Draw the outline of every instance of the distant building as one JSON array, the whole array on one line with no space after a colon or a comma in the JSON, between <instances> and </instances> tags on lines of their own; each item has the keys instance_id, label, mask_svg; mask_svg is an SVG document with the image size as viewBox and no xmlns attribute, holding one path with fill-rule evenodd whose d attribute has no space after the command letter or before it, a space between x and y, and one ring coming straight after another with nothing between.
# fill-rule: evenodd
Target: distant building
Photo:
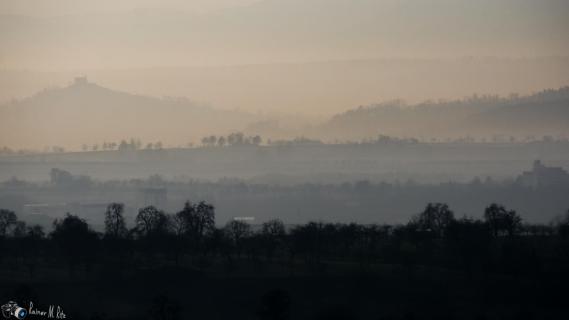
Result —
<instances>
[{"instance_id":1,"label":"distant building","mask_svg":"<svg viewBox=\"0 0 569 320\"><path fill-rule=\"evenodd\" d=\"M569 184L569 173L561 167L548 167L542 164L540 160L534 161L532 170L523 172L517 179L518 183L524 186L529 187L535 188L547 186L561 185L565 184Z\"/></svg>"}]
</instances>

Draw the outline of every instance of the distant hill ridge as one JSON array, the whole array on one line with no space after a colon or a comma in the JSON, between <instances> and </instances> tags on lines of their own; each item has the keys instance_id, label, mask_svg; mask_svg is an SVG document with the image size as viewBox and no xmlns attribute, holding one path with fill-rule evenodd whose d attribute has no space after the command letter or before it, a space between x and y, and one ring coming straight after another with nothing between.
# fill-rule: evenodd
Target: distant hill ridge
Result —
<instances>
[{"instance_id":1,"label":"distant hill ridge","mask_svg":"<svg viewBox=\"0 0 569 320\"><path fill-rule=\"evenodd\" d=\"M334 116L322 126L322 130L331 134L353 136L371 136L381 134L428 136L485 135L504 134L508 135L569 134L569 87L563 87L558 89L548 89L529 96L512 95L508 97L502 97L489 95L479 96L475 95L461 100L443 101L434 102L429 101L413 105L408 105L398 100L370 106L356 108Z\"/></svg>"},{"instance_id":2,"label":"distant hill ridge","mask_svg":"<svg viewBox=\"0 0 569 320\"><path fill-rule=\"evenodd\" d=\"M220 110L196 103L184 98L158 98L115 91L90 82L85 78L76 78L74 82L67 87L47 89L27 98L0 106L0 145L23 145L37 147L57 145L68 145L80 146L85 143L100 143L104 141L115 141L131 137L139 138L145 141L164 141L184 145L191 141L197 141L204 135L219 132L229 132L241 129L258 118L254 115L244 112Z\"/></svg>"},{"instance_id":3,"label":"distant hill ridge","mask_svg":"<svg viewBox=\"0 0 569 320\"><path fill-rule=\"evenodd\" d=\"M78 77L69 85L62 88L47 88L29 97L4 105L5 108L15 108L37 107L38 102L45 107L65 102L74 102L78 104L85 104L85 98L95 98L109 103L126 102L131 102L135 100L139 103L139 107L143 107L147 106L156 107L165 104L172 106L176 105L183 108L201 110L212 110L212 108L193 102L186 98L158 98L113 90L88 81L86 77Z\"/></svg>"},{"instance_id":4,"label":"distant hill ridge","mask_svg":"<svg viewBox=\"0 0 569 320\"><path fill-rule=\"evenodd\" d=\"M71 146L77 148L84 144L101 143L105 141L118 141L132 137L151 142L161 141L174 146L200 141L203 136L214 134L221 135L236 131L244 131L249 134L262 134L266 140L287 131L291 137L302 135L327 141L352 139L356 140L383 135L420 138L439 137L449 137L510 135L519 137L569 134L569 87L545 90L528 96L511 95L507 97L491 95L475 95L461 100L431 101L410 105L399 100L353 109L333 116L322 124L309 127L281 128L278 121L271 121L265 116L236 111L220 110L182 98L159 98L116 91L90 82L80 77L66 87L46 89L30 97L0 106L0 145L39 148L47 146ZM268 123L268 128L261 133L257 127L261 123Z\"/></svg>"}]
</instances>

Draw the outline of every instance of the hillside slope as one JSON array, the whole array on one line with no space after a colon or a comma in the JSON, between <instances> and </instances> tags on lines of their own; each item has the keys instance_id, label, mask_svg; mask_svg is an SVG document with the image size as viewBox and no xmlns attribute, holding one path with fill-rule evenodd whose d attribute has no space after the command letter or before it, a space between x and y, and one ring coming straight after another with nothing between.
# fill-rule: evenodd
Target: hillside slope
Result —
<instances>
[{"instance_id":1,"label":"hillside slope","mask_svg":"<svg viewBox=\"0 0 569 320\"><path fill-rule=\"evenodd\" d=\"M512 96L508 98L502 98L495 96L472 97L466 99L447 102L427 102L415 105L407 105L403 102L397 101L353 109L333 117L319 128L320 135L353 138L363 138L384 134L400 136L431 137L452 137L472 135L480 136L507 135L521 136L532 135L564 135L569 134L569 86L555 90L548 90L532 95L524 97Z\"/></svg>"},{"instance_id":2,"label":"hillside slope","mask_svg":"<svg viewBox=\"0 0 569 320\"><path fill-rule=\"evenodd\" d=\"M48 89L28 98L5 105L0 107L0 145L18 145L39 148L50 145L79 146L84 143L100 143L104 140L111 141L134 137L147 141L165 141L176 144L185 144L190 141L197 141L202 135L241 129L257 119L254 115L240 112L218 110L194 103L184 98L156 98L114 91L77 78L74 83L64 88Z\"/></svg>"}]
</instances>

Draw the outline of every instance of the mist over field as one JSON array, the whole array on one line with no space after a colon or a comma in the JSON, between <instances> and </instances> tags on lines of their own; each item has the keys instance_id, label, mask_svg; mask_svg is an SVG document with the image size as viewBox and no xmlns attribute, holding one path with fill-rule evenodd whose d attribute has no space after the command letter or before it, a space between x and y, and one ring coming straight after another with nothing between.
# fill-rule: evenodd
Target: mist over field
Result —
<instances>
[{"instance_id":1,"label":"mist over field","mask_svg":"<svg viewBox=\"0 0 569 320\"><path fill-rule=\"evenodd\" d=\"M307 319L568 319L565 294L569 281L569 2L563 0L121 0L0 0L0 310L5 319L52 319L51 310L57 310L57 318L103 320L253 319L274 320Z\"/></svg>"}]
</instances>

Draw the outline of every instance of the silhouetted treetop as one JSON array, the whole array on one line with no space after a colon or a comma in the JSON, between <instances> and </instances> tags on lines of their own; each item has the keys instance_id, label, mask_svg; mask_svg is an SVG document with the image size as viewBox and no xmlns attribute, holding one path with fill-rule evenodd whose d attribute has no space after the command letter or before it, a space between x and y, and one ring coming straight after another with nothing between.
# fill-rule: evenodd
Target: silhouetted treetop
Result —
<instances>
[{"instance_id":1,"label":"silhouetted treetop","mask_svg":"<svg viewBox=\"0 0 569 320\"><path fill-rule=\"evenodd\" d=\"M109 204L105 213L105 221L104 219L105 227L105 237L114 238L116 239L125 237L128 232L125 221L123 216L124 208L124 204L120 203L112 203Z\"/></svg>"},{"instance_id":2,"label":"silhouetted treetop","mask_svg":"<svg viewBox=\"0 0 569 320\"><path fill-rule=\"evenodd\" d=\"M492 234L495 237L506 235L512 236L516 234L520 231L522 220L520 216L513 210L507 210L504 206L494 203L487 207L484 212L484 218L489 227Z\"/></svg>"}]
</instances>

